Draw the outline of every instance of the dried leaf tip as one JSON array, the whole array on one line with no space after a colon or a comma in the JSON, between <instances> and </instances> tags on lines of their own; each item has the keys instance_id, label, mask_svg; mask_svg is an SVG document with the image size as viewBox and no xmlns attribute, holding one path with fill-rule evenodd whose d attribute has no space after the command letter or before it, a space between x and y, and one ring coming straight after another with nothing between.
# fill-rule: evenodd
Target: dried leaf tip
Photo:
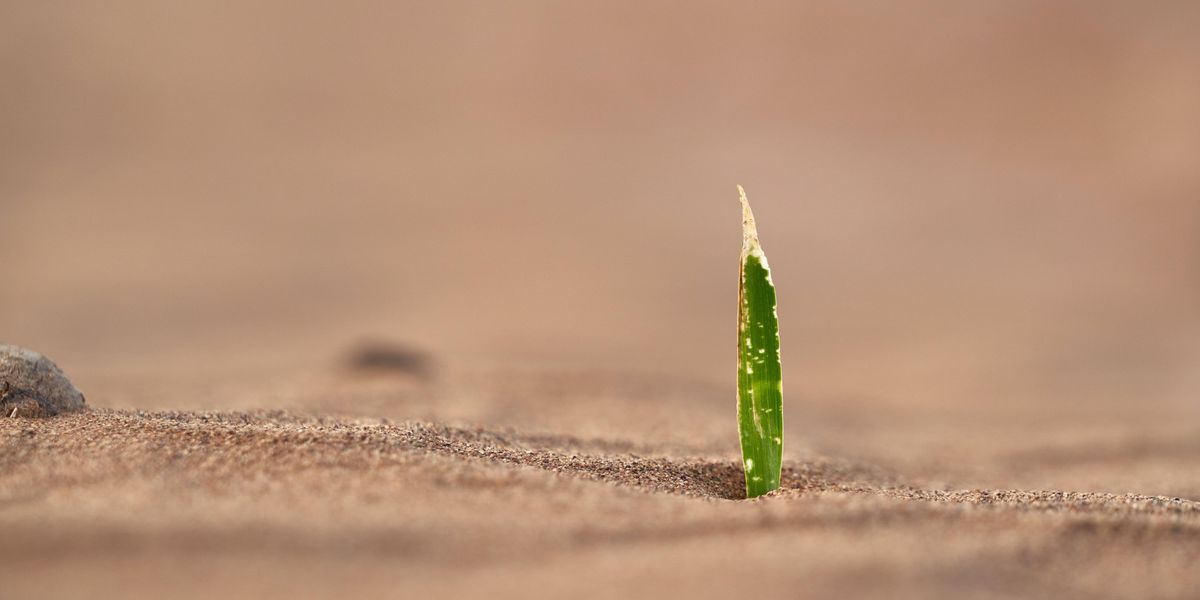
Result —
<instances>
[{"instance_id":1,"label":"dried leaf tip","mask_svg":"<svg viewBox=\"0 0 1200 600\"><path fill-rule=\"evenodd\" d=\"M742 256L743 260L747 256L752 254L761 255L762 253L756 226L755 220L744 189L741 185L737 185L738 192L743 214L743 235Z\"/></svg>"}]
</instances>

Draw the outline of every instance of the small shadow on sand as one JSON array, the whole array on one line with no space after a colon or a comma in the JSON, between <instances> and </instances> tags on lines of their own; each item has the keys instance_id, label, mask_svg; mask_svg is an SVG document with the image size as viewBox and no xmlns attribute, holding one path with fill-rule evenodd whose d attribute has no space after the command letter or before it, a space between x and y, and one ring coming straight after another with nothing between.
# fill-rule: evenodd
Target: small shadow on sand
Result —
<instances>
[{"instance_id":1,"label":"small shadow on sand","mask_svg":"<svg viewBox=\"0 0 1200 600\"><path fill-rule=\"evenodd\" d=\"M661 457L646 457L626 452L599 455L581 453L569 450L580 446L603 447L613 443L544 435L530 436L504 431L455 428L421 424L410 425L411 445L435 452L529 467L658 492L732 500L745 500L744 474L739 461L701 459L677 459ZM785 465L782 475L782 489L796 491L868 491L901 484L896 477L876 468L828 458L818 457L807 461Z\"/></svg>"},{"instance_id":2,"label":"small shadow on sand","mask_svg":"<svg viewBox=\"0 0 1200 600\"><path fill-rule=\"evenodd\" d=\"M432 377L434 372L434 361L429 353L404 344L380 340L364 340L355 345L347 354L344 360L345 367L351 371L378 374L403 374L425 379Z\"/></svg>"}]
</instances>

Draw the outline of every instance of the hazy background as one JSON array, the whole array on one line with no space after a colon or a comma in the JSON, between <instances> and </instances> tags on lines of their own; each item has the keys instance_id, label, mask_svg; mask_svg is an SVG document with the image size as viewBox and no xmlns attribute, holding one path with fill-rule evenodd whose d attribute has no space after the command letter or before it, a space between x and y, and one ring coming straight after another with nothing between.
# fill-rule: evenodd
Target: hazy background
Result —
<instances>
[{"instance_id":1,"label":"hazy background","mask_svg":"<svg viewBox=\"0 0 1200 600\"><path fill-rule=\"evenodd\" d=\"M1043 405L1073 412L1118 405L1194 414L1200 381L1200 9L1196 2L428 2L69 2L8 0L0 15L0 340L36 348L61 362L85 390L105 378L330 365L365 336L424 348L449 369L602 369L733 386L739 212L735 184L747 187L780 290L787 390L812 405L979 406Z\"/></svg>"}]
</instances>

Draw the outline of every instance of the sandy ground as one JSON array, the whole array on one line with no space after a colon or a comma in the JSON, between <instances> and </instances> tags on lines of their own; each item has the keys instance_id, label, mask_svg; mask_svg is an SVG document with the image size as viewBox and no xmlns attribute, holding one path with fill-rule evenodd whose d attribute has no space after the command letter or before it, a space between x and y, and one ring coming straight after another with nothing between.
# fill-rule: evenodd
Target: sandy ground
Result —
<instances>
[{"instance_id":1,"label":"sandy ground","mask_svg":"<svg viewBox=\"0 0 1200 600\"><path fill-rule=\"evenodd\" d=\"M570 597L1197 598L1200 582L1200 199L1200 13L1195 2L908 2L885 8L842 2L339 2L248 0L181 3L123 0L101 3L29 2L0 7L0 338L55 359L88 397L90 412L46 420L0 419L0 598ZM784 490L756 501L741 500L734 416L734 277L740 238L736 183L747 186L780 292L786 419Z\"/></svg>"},{"instance_id":2,"label":"sandy ground","mask_svg":"<svg viewBox=\"0 0 1200 600\"><path fill-rule=\"evenodd\" d=\"M342 597L346 595L546 597L621 597L671 593L704 598L744 594L748 585L761 597L934 597L1019 598L1193 597L1200 582L1200 554L1200 426L1111 414L1082 423L1025 414L983 419L929 415L855 417L860 408L815 415L793 426L782 491L755 501L744 501L726 390L693 386L672 398L670 382L580 374L481 377L447 395L410 375L335 370L263 385L286 392L278 410L182 412L103 408L51 420L0 419L0 570L7 598L89 597L98 589L123 597ZM236 406L226 391L180 390L181 400L211 393ZM695 412L668 431L664 414ZM350 415L335 416L331 404L356 406ZM521 429L492 422L529 423Z\"/></svg>"}]
</instances>

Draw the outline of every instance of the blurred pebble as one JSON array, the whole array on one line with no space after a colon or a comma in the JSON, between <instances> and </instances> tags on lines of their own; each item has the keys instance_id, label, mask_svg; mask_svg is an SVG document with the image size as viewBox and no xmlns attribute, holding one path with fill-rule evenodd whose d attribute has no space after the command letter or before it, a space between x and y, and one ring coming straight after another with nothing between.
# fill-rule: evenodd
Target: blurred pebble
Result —
<instances>
[{"instance_id":1,"label":"blurred pebble","mask_svg":"<svg viewBox=\"0 0 1200 600\"><path fill-rule=\"evenodd\" d=\"M0 417L49 417L60 413L81 410L85 405L85 399L54 362L35 352L15 346L0 344Z\"/></svg>"}]
</instances>

